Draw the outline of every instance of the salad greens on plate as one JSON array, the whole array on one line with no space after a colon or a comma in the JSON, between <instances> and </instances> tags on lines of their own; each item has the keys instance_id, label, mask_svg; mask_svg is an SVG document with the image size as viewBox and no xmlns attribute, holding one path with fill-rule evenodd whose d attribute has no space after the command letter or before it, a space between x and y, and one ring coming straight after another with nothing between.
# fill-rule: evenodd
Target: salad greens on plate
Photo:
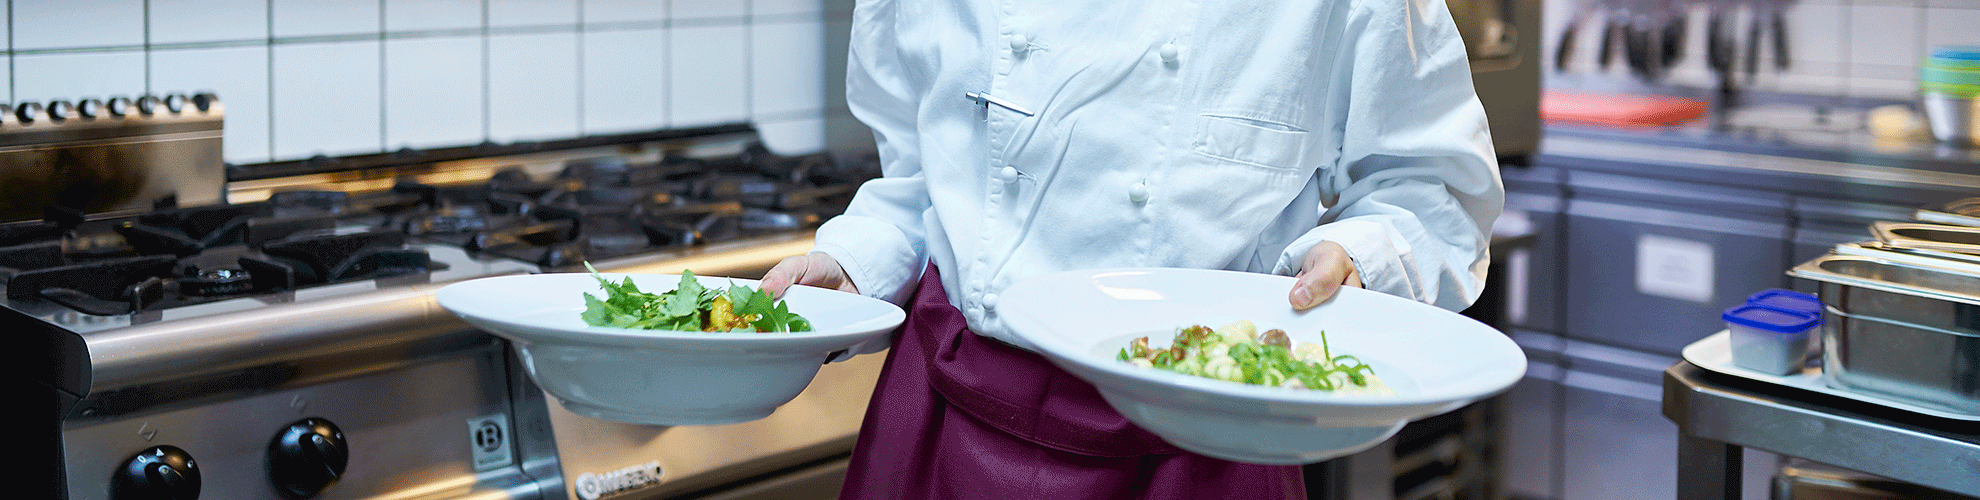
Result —
<instances>
[{"instance_id":1,"label":"salad greens on plate","mask_svg":"<svg viewBox=\"0 0 1980 500\"><path fill-rule=\"evenodd\" d=\"M813 330L808 320L790 311L784 301L774 299L761 289L732 284L725 289L708 288L698 282L691 271L683 271L679 285L673 290L657 294L640 291L629 277L616 284L599 275L596 269L585 263L605 292L605 298L601 299L591 294L584 294L587 309L580 315L588 325L639 329L717 332L803 332Z\"/></svg>"},{"instance_id":2,"label":"salad greens on plate","mask_svg":"<svg viewBox=\"0 0 1980 500\"><path fill-rule=\"evenodd\" d=\"M1183 374L1248 384L1347 393L1394 394L1373 372L1373 368L1351 355L1333 355L1326 344L1325 331L1320 333L1321 344L1301 342L1296 346L1283 330L1274 329L1261 334L1250 321L1239 321L1217 329L1196 325L1178 329L1171 345L1166 348L1150 348L1148 337L1133 338L1128 347L1121 349L1115 359L1142 367L1165 370Z\"/></svg>"}]
</instances>

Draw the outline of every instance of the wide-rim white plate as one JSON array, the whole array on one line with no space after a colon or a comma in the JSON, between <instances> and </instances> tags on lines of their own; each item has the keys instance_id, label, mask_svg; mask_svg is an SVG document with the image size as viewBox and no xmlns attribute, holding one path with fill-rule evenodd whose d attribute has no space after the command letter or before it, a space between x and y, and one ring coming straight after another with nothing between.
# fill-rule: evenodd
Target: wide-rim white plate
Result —
<instances>
[{"instance_id":1,"label":"wide-rim white plate","mask_svg":"<svg viewBox=\"0 0 1980 500\"><path fill-rule=\"evenodd\" d=\"M792 312L803 316L813 324L814 331L773 333L673 331L606 327L586 325L579 316L585 308L582 293L604 298L605 293L590 273L554 273L491 277L465 281L445 286L434 296L442 307L471 322L504 325L496 335L512 335L529 342L554 340L612 346L677 345L715 350L791 348L863 340L877 333L889 332L905 319L904 311L894 304L864 296L805 286L792 286L783 298ZM676 289L680 275L600 273L601 277L616 283L630 276L643 292L660 293ZM732 284L758 288L758 280L696 275L697 283L712 289L725 289Z\"/></svg>"},{"instance_id":2,"label":"wide-rim white plate","mask_svg":"<svg viewBox=\"0 0 1980 500\"><path fill-rule=\"evenodd\" d=\"M1264 425L1352 428L1396 428L1408 421L1446 412L1505 390L1524 376L1526 364L1522 350L1502 333L1466 316L1408 299L1349 287L1327 302L1307 311L1294 311L1286 298L1295 281L1292 277L1231 271L1155 268L1119 268L1054 273L1030 279L1007 289L997 310L1016 336L1064 368L1095 384L1118 410L1127 399L1152 407L1220 412ZM1354 355L1374 366L1378 375L1399 392L1395 395L1359 395L1254 386L1136 367L1116 360L1114 355L1131 337L1150 336L1151 344L1166 346L1176 328L1196 324L1215 327L1239 320L1250 320L1261 329L1285 329L1296 341L1317 343L1322 330L1333 353ZM1216 437L1168 435L1139 420L1135 421L1175 444L1203 454L1260 463L1299 463L1320 455L1291 456L1295 450L1243 449L1243 444L1192 442Z\"/></svg>"},{"instance_id":3,"label":"wide-rim white plate","mask_svg":"<svg viewBox=\"0 0 1980 500\"><path fill-rule=\"evenodd\" d=\"M1873 393L1858 392L1829 386L1823 378L1821 368L1816 366L1804 367L1801 371L1786 375L1775 375L1739 367L1733 363L1730 331L1722 330L1686 346L1681 352L1685 360L1709 371L1826 394L1942 418L1970 421L1980 421L1980 415L1944 409L1895 398L1886 397Z\"/></svg>"},{"instance_id":4,"label":"wide-rim white plate","mask_svg":"<svg viewBox=\"0 0 1980 500\"><path fill-rule=\"evenodd\" d=\"M905 320L905 312L895 304L859 295L805 286L792 286L783 297L791 312L804 316L815 328L808 332L690 332L590 326L581 319L586 294L603 298L605 294L594 276L585 272L488 277L443 286L434 296L439 305L471 324L514 343L532 378L574 413L610 420L655 425L707 425L760 419L797 396L816 374L820 364L843 352L866 352L868 343L888 341L888 334ZM641 291L656 294L677 288L679 275L600 273L602 277L615 283L630 277ZM759 287L757 280L695 276L706 288Z\"/></svg>"}]
</instances>

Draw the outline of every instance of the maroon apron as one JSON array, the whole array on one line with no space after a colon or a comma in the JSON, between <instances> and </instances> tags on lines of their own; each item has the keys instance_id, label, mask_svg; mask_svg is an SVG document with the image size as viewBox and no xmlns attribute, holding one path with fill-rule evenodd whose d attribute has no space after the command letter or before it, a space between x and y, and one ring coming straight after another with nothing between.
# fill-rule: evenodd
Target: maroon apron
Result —
<instances>
[{"instance_id":1,"label":"maroon apron","mask_svg":"<svg viewBox=\"0 0 1980 500\"><path fill-rule=\"evenodd\" d=\"M925 274L885 363L857 440L841 499L1216 499L1305 499L1304 481L1298 466L1264 466L1231 462L1182 451L1133 424L1105 403L1093 386L1054 365L1040 355L971 333L961 312L949 304L934 265Z\"/></svg>"}]
</instances>

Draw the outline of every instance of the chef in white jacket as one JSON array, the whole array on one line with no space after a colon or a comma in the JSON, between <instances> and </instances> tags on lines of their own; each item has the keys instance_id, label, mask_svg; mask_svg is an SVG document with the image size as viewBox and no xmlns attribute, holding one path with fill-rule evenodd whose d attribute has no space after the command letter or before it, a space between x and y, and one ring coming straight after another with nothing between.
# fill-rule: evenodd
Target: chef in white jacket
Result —
<instances>
[{"instance_id":1,"label":"chef in white jacket","mask_svg":"<svg viewBox=\"0 0 1980 500\"><path fill-rule=\"evenodd\" d=\"M1086 385L1045 362L1008 331L998 313L999 294L1026 278L1059 271L1106 267L1178 267L1224 269L1301 276L1286 297L1292 307L1311 308L1343 286L1359 286L1457 310L1476 299L1485 275L1489 229L1504 198L1482 108L1473 91L1464 48L1443 2L1429 0L861 0L854 13L846 87L850 110L874 131L885 177L863 184L846 213L820 227L812 254L787 259L766 275L765 286L776 293L792 283L841 289L909 305L911 319L894 342L845 487L846 497L1076 498L1089 490L1102 497L1302 496L1296 470L1225 463L1172 449L1118 418ZM1238 483L1276 487L1230 490Z\"/></svg>"}]
</instances>

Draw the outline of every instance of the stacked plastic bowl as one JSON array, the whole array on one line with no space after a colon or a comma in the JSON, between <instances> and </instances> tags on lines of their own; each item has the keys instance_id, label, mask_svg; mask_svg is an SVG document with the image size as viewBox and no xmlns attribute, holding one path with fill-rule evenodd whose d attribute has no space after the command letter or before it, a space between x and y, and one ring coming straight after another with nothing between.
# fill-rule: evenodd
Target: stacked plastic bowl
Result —
<instances>
[{"instance_id":1,"label":"stacked plastic bowl","mask_svg":"<svg viewBox=\"0 0 1980 500\"><path fill-rule=\"evenodd\" d=\"M1922 104L1933 136L1943 142L1980 145L1980 119L1976 119L1976 96L1980 96L1980 46L1942 46L1934 48L1921 66L1920 85Z\"/></svg>"}]
</instances>

